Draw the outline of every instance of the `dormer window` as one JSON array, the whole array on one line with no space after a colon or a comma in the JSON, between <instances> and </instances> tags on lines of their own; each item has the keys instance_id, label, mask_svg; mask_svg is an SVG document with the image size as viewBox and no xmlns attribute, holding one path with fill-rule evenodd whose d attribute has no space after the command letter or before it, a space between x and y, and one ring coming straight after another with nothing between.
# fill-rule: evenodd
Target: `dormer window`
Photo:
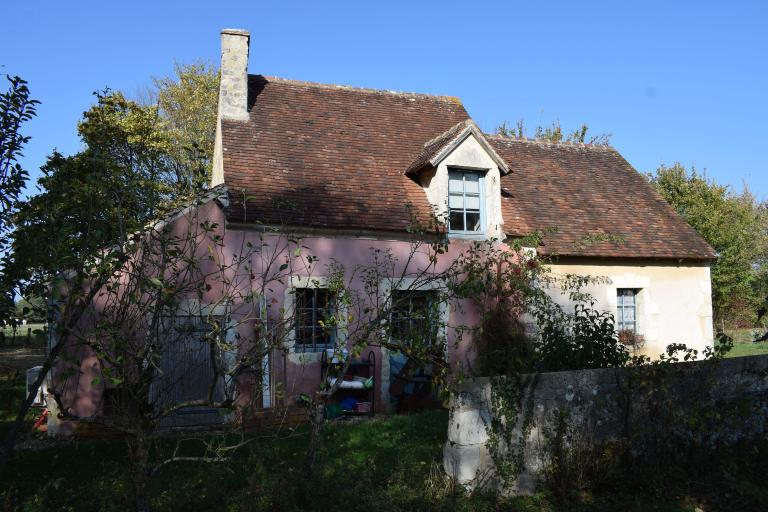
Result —
<instances>
[{"instance_id":1,"label":"dormer window","mask_svg":"<svg viewBox=\"0 0 768 512\"><path fill-rule=\"evenodd\" d=\"M448 198L449 214L449 233L475 235L484 233L483 224L485 216L483 196L484 184L484 177L482 172L457 169L449 169L449 176Z\"/></svg>"}]
</instances>

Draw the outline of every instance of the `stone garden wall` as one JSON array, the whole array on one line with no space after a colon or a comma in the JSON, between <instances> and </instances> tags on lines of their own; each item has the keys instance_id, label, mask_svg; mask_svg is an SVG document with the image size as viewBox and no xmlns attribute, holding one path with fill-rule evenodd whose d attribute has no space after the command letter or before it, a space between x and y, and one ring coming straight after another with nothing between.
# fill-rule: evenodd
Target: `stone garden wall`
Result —
<instances>
[{"instance_id":1,"label":"stone garden wall","mask_svg":"<svg viewBox=\"0 0 768 512\"><path fill-rule=\"evenodd\" d=\"M552 460L552 447L599 446L614 442L626 443L636 455L651 449L676 449L683 443L696 449L714 448L765 435L768 422L768 356L751 356L732 359L660 364L643 367L589 370L522 375L517 378L478 378L465 382L453 399L449 418L448 439L444 448L444 467L457 482L473 488L491 485L513 494L533 493L541 483Z\"/></svg>"}]
</instances>

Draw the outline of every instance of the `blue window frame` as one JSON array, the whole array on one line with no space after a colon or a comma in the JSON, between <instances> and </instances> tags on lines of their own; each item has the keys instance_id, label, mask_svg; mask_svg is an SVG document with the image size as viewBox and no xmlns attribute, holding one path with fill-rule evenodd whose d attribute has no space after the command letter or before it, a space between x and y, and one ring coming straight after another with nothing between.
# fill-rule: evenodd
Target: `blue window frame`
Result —
<instances>
[{"instance_id":1,"label":"blue window frame","mask_svg":"<svg viewBox=\"0 0 768 512\"><path fill-rule=\"evenodd\" d=\"M619 288L617 291L617 330L620 331L626 330L635 333L637 332L637 301L638 289L625 289Z\"/></svg>"},{"instance_id":2,"label":"blue window frame","mask_svg":"<svg viewBox=\"0 0 768 512\"><path fill-rule=\"evenodd\" d=\"M449 232L459 234L482 234L484 230L485 215L484 208L484 177L482 172L452 169L449 172L448 202L449 212Z\"/></svg>"}]
</instances>

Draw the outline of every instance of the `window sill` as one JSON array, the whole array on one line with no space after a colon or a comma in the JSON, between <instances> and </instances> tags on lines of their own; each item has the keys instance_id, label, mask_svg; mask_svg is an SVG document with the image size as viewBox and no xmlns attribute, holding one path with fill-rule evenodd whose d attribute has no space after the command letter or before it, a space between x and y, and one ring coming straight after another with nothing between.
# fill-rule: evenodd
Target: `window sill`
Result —
<instances>
[{"instance_id":1,"label":"window sill","mask_svg":"<svg viewBox=\"0 0 768 512\"><path fill-rule=\"evenodd\" d=\"M484 233L470 234L472 233L453 233L449 232L447 236L449 239L468 240L474 240L481 241L488 240L489 236Z\"/></svg>"},{"instance_id":2,"label":"window sill","mask_svg":"<svg viewBox=\"0 0 768 512\"><path fill-rule=\"evenodd\" d=\"M319 363L321 360L321 352L290 352L287 357L289 362L296 364L306 364Z\"/></svg>"}]
</instances>

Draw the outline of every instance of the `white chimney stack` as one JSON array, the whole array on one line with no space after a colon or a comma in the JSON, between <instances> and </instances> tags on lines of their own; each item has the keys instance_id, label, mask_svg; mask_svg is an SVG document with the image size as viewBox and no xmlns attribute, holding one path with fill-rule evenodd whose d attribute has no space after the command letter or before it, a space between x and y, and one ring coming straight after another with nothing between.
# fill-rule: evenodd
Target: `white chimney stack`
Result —
<instances>
[{"instance_id":1,"label":"white chimney stack","mask_svg":"<svg viewBox=\"0 0 768 512\"><path fill-rule=\"evenodd\" d=\"M248 31L239 29L223 29L221 33L221 54L220 77L218 111L211 179L211 187L224 183L223 164L223 152L221 130L221 120L248 121L248 75L247 71L250 35Z\"/></svg>"},{"instance_id":2,"label":"white chimney stack","mask_svg":"<svg viewBox=\"0 0 768 512\"><path fill-rule=\"evenodd\" d=\"M237 29L223 29L221 33L221 55L219 109L219 115L221 119L244 120L248 119L247 105L248 87L247 83L248 79L247 70L249 51L249 42L250 36L248 31Z\"/></svg>"}]
</instances>

